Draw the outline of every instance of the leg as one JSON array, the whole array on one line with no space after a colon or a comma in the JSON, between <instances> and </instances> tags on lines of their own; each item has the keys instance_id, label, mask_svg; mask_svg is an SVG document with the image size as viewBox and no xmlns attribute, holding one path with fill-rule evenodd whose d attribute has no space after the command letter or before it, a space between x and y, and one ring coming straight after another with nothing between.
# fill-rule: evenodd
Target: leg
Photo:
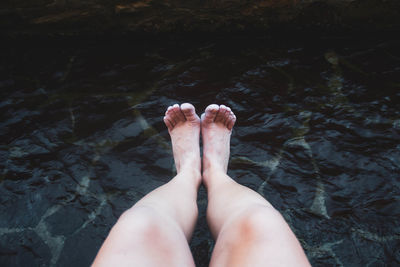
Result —
<instances>
[{"instance_id":1,"label":"leg","mask_svg":"<svg viewBox=\"0 0 400 267\"><path fill-rule=\"evenodd\" d=\"M226 175L229 157L230 136L236 117L228 107L224 106L210 105L202 116L201 127L203 142L203 180L208 192L207 220L212 233L216 241L216 243L209 266L310 266L301 246L293 233L279 212L274 209L271 204L258 194L250 189L240 185Z\"/></svg>"},{"instance_id":2,"label":"leg","mask_svg":"<svg viewBox=\"0 0 400 267\"><path fill-rule=\"evenodd\" d=\"M198 188L201 182L199 141L200 129L200 120L191 104L185 104L177 105L168 108L164 119L172 140L174 159L177 170L177 174L171 181L149 193L121 216L102 246L92 266L195 266L188 244L195 226L198 214L196 201Z\"/></svg>"}]
</instances>

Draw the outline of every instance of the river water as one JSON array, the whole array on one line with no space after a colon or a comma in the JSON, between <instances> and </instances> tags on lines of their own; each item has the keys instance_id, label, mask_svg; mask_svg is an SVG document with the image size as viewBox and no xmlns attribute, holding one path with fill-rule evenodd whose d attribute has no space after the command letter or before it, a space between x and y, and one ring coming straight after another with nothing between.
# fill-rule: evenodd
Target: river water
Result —
<instances>
[{"instance_id":1,"label":"river water","mask_svg":"<svg viewBox=\"0 0 400 267\"><path fill-rule=\"evenodd\" d=\"M328 40L309 42L259 40L255 39L182 41L178 40L129 41L120 39L113 41L15 41L5 44L1 51L0 76L0 159L0 266L89 266L108 232L121 213L147 193L170 180L175 173L168 134L162 120L165 109L173 103L192 102L200 113L210 103L225 104L232 108L238 119L232 135L231 154L229 173L236 181L253 189L265 197L282 213L301 242L313 266L394 266L400 264L400 42L387 40ZM197 266L207 266L213 244L205 219L206 191L201 186L198 201L200 212L191 247Z\"/></svg>"}]
</instances>

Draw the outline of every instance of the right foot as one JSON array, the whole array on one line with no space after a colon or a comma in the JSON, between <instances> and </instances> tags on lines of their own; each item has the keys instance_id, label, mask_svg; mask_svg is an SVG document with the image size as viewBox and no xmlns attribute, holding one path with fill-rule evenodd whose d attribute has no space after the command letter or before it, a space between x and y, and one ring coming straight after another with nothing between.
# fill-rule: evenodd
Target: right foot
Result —
<instances>
[{"instance_id":1,"label":"right foot","mask_svg":"<svg viewBox=\"0 0 400 267\"><path fill-rule=\"evenodd\" d=\"M165 114L164 121L168 129L171 139L173 150L174 159L177 171L178 174L183 170L194 171L200 175L201 164L200 157L199 139L200 133L200 120L195 111L194 106L188 103L185 103L180 105L176 104L168 108Z\"/></svg>"},{"instance_id":2,"label":"right foot","mask_svg":"<svg viewBox=\"0 0 400 267\"><path fill-rule=\"evenodd\" d=\"M212 104L207 107L204 114L201 117L201 128L203 144L203 175L211 170L216 171L222 171L226 174L229 160L230 146L230 138L232 129L237 118L228 106Z\"/></svg>"}]
</instances>

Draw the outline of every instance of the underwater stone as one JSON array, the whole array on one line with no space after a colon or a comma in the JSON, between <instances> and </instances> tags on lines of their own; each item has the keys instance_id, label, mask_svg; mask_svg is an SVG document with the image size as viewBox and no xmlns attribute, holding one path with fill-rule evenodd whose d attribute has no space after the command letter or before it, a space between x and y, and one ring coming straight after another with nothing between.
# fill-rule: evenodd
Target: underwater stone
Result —
<instances>
[{"instance_id":1,"label":"underwater stone","mask_svg":"<svg viewBox=\"0 0 400 267\"><path fill-rule=\"evenodd\" d=\"M84 223L88 216L89 212L85 210L77 204L69 204L71 205L61 207L57 212L48 217L45 221L50 232L54 235L59 235L63 234L68 236L72 234Z\"/></svg>"},{"instance_id":2,"label":"underwater stone","mask_svg":"<svg viewBox=\"0 0 400 267\"><path fill-rule=\"evenodd\" d=\"M66 241L62 252L56 266L90 266L94 259L100 247L107 235L111 227L100 227L95 223L91 224L81 231L69 237ZM86 253L82 253L83 250Z\"/></svg>"},{"instance_id":3,"label":"underwater stone","mask_svg":"<svg viewBox=\"0 0 400 267\"><path fill-rule=\"evenodd\" d=\"M0 266L49 266L49 260L51 257L51 253L48 246L42 241L34 231L28 230L24 230L26 231L1 235L0 242Z\"/></svg>"}]
</instances>

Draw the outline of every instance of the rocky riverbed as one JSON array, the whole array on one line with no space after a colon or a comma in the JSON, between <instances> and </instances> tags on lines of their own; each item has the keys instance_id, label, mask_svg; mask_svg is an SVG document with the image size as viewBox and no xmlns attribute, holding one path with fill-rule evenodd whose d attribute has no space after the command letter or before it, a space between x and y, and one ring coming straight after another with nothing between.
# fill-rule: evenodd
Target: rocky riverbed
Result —
<instances>
[{"instance_id":1,"label":"rocky riverbed","mask_svg":"<svg viewBox=\"0 0 400 267\"><path fill-rule=\"evenodd\" d=\"M255 190L268 199L284 216L300 240L313 266L395 266L400 264L399 186L400 170L400 55L398 42L389 40L332 40L305 42L251 39L137 42L123 40L95 41L10 41L1 49L0 78L0 140L0 266L88 266L119 215L147 193L168 181L175 174L168 133L161 119L167 105L191 101L201 112L209 103L223 103L232 107L238 118L232 137L232 149L229 173L235 180ZM191 245L197 266L207 266L213 245L205 220L206 190L201 186L198 201L200 216Z\"/></svg>"}]
</instances>

